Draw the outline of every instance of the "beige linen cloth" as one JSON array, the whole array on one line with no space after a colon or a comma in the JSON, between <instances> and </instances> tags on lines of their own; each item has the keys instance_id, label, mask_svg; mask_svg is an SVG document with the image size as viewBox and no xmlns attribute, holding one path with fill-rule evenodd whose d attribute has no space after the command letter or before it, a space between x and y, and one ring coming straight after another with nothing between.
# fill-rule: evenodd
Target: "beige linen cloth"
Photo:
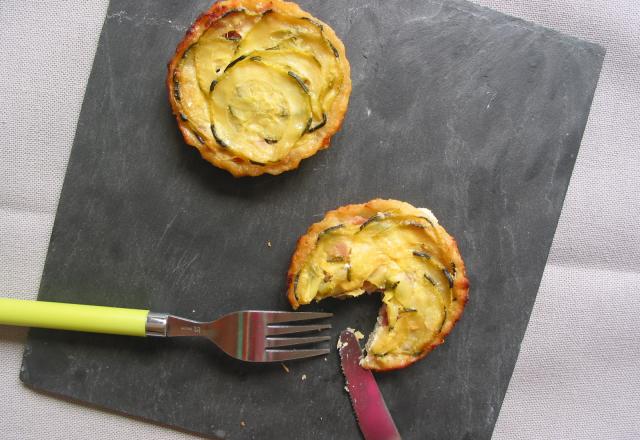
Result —
<instances>
[{"instance_id":1,"label":"beige linen cloth","mask_svg":"<svg viewBox=\"0 0 640 440\"><path fill-rule=\"evenodd\" d=\"M607 54L561 218L522 348L493 436L494 440L541 439L640 439L640 197L640 0L477 0L481 4L605 46ZM59 195L85 89L108 1L28 1L4 0L0 2L0 59L3 63L0 84L0 295L21 298L35 299ZM193 438L186 434L35 393L21 385L18 376L26 331L0 326L0 436L4 439L128 439Z\"/></svg>"}]
</instances>

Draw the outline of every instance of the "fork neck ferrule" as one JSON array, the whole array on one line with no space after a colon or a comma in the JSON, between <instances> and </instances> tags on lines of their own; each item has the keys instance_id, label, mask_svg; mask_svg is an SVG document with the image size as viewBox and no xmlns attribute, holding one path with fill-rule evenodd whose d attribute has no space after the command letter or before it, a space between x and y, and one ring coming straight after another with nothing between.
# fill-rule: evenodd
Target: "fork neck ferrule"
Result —
<instances>
[{"instance_id":1,"label":"fork neck ferrule","mask_svg":"<svg viewBox=\"0 0 640 440\"><path fill-rule=\"evenodd\" d=\"M167 337L167 323L169 315L161 313L149 312L147 318L145 328L146 336L163 337Z\"/></svg>"}]
</instances>

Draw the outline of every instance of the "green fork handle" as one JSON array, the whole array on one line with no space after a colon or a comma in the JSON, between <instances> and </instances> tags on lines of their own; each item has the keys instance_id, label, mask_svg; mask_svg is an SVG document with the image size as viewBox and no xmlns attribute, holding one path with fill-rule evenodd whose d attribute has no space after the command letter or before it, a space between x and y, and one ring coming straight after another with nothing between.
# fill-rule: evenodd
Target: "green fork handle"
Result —
<instances>
[{"instance_id":1,"label":"green fork handle","mask_svg":"<svg viewBox=\"0 0 640 440\"><path fill-rule=\"evenodd\" d=\"M147 336L147 331L146 327L149 310L144 310L73 304L0 298L0 324L87 332L137 336Z\"/></svg>"}]
</instances>

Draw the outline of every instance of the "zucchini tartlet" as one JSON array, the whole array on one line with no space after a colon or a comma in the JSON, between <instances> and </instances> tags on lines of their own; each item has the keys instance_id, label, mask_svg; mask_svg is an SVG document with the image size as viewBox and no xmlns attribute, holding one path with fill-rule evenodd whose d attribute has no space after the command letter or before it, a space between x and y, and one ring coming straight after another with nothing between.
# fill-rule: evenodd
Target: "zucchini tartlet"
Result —
<instances>
[{"instance_id":1,"label":"zucchini tartlet","mask_svg":"<svg viewBox=\"0 0 640 440\"><path fill-rule=\"evenodd\" d=\"M329 297L356 297L366 293L381 292L383 304L375 327L366 344L366 352L360 363L363 368L382 371L402 368L419 360L444 340L460 317L467 301L469 285L464 264L455 241L438 222L429 209L416 208L406 202L376 199L364 204L348 205L327 213L323 220L312 225L298 242L288 273L288 298L293 308Z\"/></svg>"},{"instance_id":2,"label":"zucchini tartlet","mask_svg":"<svg viewBox=\"0 0 640 440\"><path fill-rule=\"evenodd\" d=\"M350 69L343 44L330 27L301 9L297 4L283 1L225 0L216 3L193 23L168 66L167 84L171 106L186 143L198 149L204 159L236 176L254 176L266 173L275 175L298 167L300 161L329 146L331 136L339 130L347 108L351 90Z\"/></svg>"}]
</instances>

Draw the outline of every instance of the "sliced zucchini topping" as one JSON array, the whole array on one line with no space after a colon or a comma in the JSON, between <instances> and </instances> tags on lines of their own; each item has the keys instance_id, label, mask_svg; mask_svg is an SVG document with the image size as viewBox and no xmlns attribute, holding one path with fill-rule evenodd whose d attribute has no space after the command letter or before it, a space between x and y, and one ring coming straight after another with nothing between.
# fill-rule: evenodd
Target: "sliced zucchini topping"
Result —
<instances>
[{"instance_id":1,"label":"sliced zucchini topping","mask_svg":"<svg viewBox=\"0 0 640 440\"><path fill-rule=\"evenodd\" d=\"M289 16L275 12L256 14L243 10L233 10L226 14L206 31L183 57L174 76L173 93L176 101L180 102L180 117L184 122L188 122L204 141L208 140L253 164L275 163L286 157L306 136L326 126L330 108L341 87L343 80L336 56L337 51L324 35L323 26L311 19ZM211 126L211 134L203 128Z\"/></svg>"},{"instance_id":2,"label":"sliced zucchini topping","mask_svg":"<svg viewBox=\"0 0 640 440\"><path fill-rule=\"evenodd\" d=\"M451 261L444 261L438 249L441 237L439 228L426 228L424 218L387 212L378 212L360 225L345 222L325 229L319 233L315 248L311 252L299 273L295 289L297 300L302 304L332 296L355 296L376 291L381 292L384 305L384 317L372 336L367 347L368 353L375 357L392 356L413 356L423 350L439 333L445 324L448 310L452 300L453 275L445 268L451 266Z\"/></svg>"},{"instance_id":3,"label":"sliced zucchini topping","mask_svg":"<svg viewBox=\"0 0 640 440\"><path fill-rule=\"evenodd\" d=\"M376 213L376 214L372 216L363 223L361 224L360 229L361 230L362 230L370 224L374 222L379 221L385 218L385 217L384 213Z\"/></svg>"},{"instance_id":4,"label":"sliced zucchini topping","mask_svg":"<svg viewBox=\"0 0 640 440\"><path fill-rule=\"evenodd\" d=\"M244 8L236 8L225 12L222 16L221 18L224 18L235 13L242 12L244 11Z\"/></svg>"},{"instance_id":5,"label":"sliced zucchini topping","mask_svg":"<svg viewBox=\"0 0 640 440\"><path fill-rule=\"evenodd\" d=\"M311 133L325 126L327 121L327 118L326 113L323 113L322 116L322 120L315 126L311 127L311 123L310 122L308 129L307 127L307 132Z\"/></svg>"},{"instance_id":6,"label":"sliced zucchini topping","mask_svg":"<svg viewBox=\"0 0 640 440\"><path fill-rule=\"evenodd\" d=\"M424 274L425 279L430 282L433 286L436 286L436 282L435 281L432 277L427 274Z\"/></svg>"},{"instance_id":7,"label":"sliced zucchini topping","mask_svg":"<svg viewBox=\"0 0 640 440\"><path fill-rule=\"evenodd\" d=\"M346 226L343 224L340 224L333 226L326 229L321 232L318 236L318 241L323 237L328 234L336 230L344 228Z\"/></svg>"},{"instance_id":8,"label":"sliced zucchini topping","mask_svg":"<svg viewBox=\"0 0 640 440\"><path fill-rule=\"evenodd\" d=\"M177 101L181 101L180 88L180 84L177 78L177 76L174 72L173 83L173 89L174 97Z\"/></svg>"},{"instance_id":9,"label":"sliced zucchini topping","mask_svg":"<svg viewBox=\"0 0 640 440\"><path fill-rule=\"evenodd\" d=\"M339 54L338 50L334 47L332 43L329 42L329 44L331 48L335 58L339 58Z\"/></svg>"},{"instance_id":10,"label":"sliced zucchini topping","mask_svg":"<svg viewBox=\"0 0 640 440\"><path fill-rule=\"evenodd\" d=\"M219 80L211 96L210 105L211 119L215 121L218 137L236 153L248 159L260 162L275 162L285 156L304 132L310 111L309 100L307 95L295 79L282 69L251 61L240 56ZM278 140L274 143L264 140ZM228 108L232 108L232 115Z\"/></svg>"},{"instance_id":11,"label":"sliced zucchini topping","mask_svg":"<svg viewBox=\"0 0 640 440\"><path fill-rule=\"evenodd\" d=\"M239 62L246 58L246 55L243 55L235 59L225 67L224 72L225 72L231 68Z\"/></svg>"},{"instance_id":12,"label":"sliced zucchini topping","mask_svg":"<svg viewBox=\"0 0 640 440\"><path fill-rule=\"evenodd\" d=\"M453 278L451 274L447 269L444 269L442 270L448 282L449 286L449 287L453 287L453 282L454 282Z\"/></svg>"},{"instance_id":13,"label":"sliced zucchini topping","mask_svg":"<svg viewBox=\"0 0 640 440\"><path fill-rule=\"evenodd\" d=\"M211 124L211 131L214 138L219 145L224 148L228 148L228 146L217 134L216 129L214 124Z\"/></svg>"},{"instance_id":14,"label":"sliced zucchini topping","mask_svg":"<svg viewBox=\"0 0 640 440\"><path fill-rule=\"evenodd\" d=\"M297 84L298 83L305 93L309 94L309 90L303 79L295 73L291 71L288 71L287 74L296 80Z\"/></svg>"}]
</instances>

